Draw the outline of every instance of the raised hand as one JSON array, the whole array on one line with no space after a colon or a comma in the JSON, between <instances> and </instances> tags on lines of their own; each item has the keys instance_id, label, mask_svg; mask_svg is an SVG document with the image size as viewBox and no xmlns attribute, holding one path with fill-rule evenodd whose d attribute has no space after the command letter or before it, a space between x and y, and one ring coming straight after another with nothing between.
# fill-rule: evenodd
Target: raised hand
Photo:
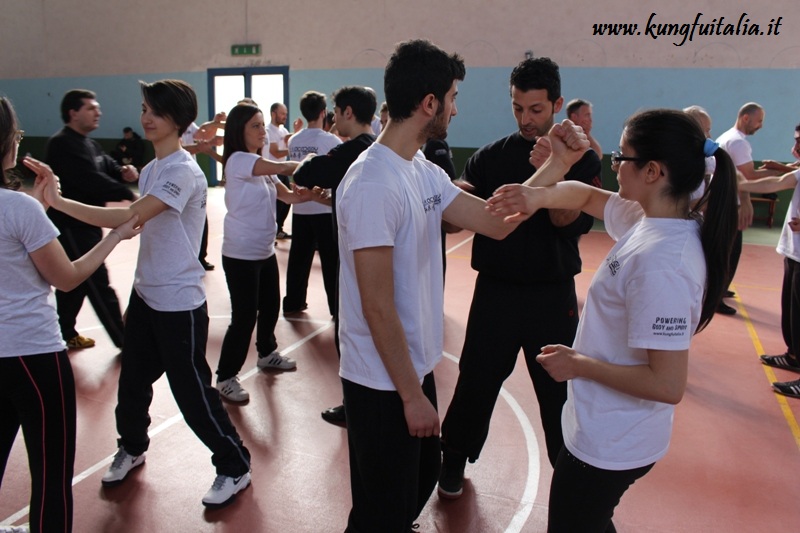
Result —
<instances>
[{"instance_id":1,"label":"raised hand","mask_svg":"<svg viewBox=\"0 0 800 533\"><path fill-rule=\"evenodd\" d=\"M23 164L31 170L36 176L34 187L35 194L41 195L36 198L46 206L53 206L60 200L61 194L59 180L48 165L27 155L23 160Z\"/></svg>"}]
</instances>

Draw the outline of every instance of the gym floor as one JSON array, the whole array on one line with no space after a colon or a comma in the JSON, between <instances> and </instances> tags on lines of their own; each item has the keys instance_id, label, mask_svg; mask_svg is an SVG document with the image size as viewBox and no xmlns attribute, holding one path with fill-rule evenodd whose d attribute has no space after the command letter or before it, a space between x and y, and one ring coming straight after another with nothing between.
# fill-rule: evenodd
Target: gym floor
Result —
<instances>
[{"instance_id":1,"label":"gym floor","mask_svg":"<svg viewBox=\"0 0 800 533\"><path fill-rule=\"evenodd\" d=\"M257 371L254 346L240 376L252 399L246 405L225 404L253 458L252 483L228 508L208 512L199 502L215 477L208 451L185 425L163 377L156 384L152 408L151 445L145 465L117 488L102 489L100 480L116 449L114 413L120 357L87 302L79 318L79 333L97 339L96 347L70 352L77 385L78 439L74 486L75 532L177 532L248 531L297 533L344 531L350 504L346 431L321 420L320 411L341 402L338 365L319 267L315 259L310 282L308 311L290 318L280 317L276 333L283 353L297 360L297 371L282 373ZM614 522L619 532L713 532L785 530L800 522L797 500L800 466L800 401L772 393L771 381L797 379L797 374L761 366L757 355L785 351L780 330L780 291L783 259L774 250L780 227L774 229L756 228L746 231L744 251L734 283L736 316L717 315L711 325L692 342L688 389L676 412L671 449L649 474L629 489L616 511ZM447 533L545 532L551 468L546 457L534 394L522 357L512 376L506 382L494 414L490 435L479 462L467 466L465 491L459 500L443 501L434 493L418 521L419 531ZM442 417L453 393L475 275L469 266L471 234L449 234L445 310L445 356L435 371ZM221 342L229 320L229 301L220 256L224 212L223 189L215 187L209 193L209 261L218 266L206 276L210 319L208 361L216 369ZM30 480L21 432L11 455L0 492L0 523L26 523ZM139 242L123 242L107 261L113 284L123 302L128 300ZM594 231L580 240L585 272L577 277L579 298L584 298L592 276L613 242L603 232ZM290 241L280 241L276 249L283 281Z\"/></svg>"}]
</instances>

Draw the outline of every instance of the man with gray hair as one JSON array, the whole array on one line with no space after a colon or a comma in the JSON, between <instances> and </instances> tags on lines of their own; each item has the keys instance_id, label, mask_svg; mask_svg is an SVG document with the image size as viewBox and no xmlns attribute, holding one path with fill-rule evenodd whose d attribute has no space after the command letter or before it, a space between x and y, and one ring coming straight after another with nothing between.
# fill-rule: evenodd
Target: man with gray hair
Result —
<instances>
[{"instance_id":1,"label":"man with gray hair","mask_svg":"<svg viewBox=\"0 0 800 533\"><path fill-rule=\"evenodd\" d=\"M591 134L593 123L593 106L591 102L581 99L573 99L567 104L566 109L567 117L576 124L582 127L590 142L590 146L596 153L602 159L602 149L599 143Z\"/></svg>"}]
</instances>

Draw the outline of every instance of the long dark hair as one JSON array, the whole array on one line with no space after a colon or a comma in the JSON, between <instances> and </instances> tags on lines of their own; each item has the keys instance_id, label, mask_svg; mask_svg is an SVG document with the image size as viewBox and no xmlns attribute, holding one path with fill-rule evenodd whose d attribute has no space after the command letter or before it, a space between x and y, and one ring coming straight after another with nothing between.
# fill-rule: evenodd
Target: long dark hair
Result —
<instances>
[{"instance_id":1,"label":"long dark hair","mask_svg":"<svg viewBox=\"0 0 800 533\"><path fill-rule=\"evenodd\" d=\"M17 132L18 124L17 118L11 102L5 97L0 97L0 162L4 161L8 154L14 151L15 136ZM0 163L0 187L13 190L19 189L20 183L16 177L10 176Z\"/></svg>"},{"instance_id":2,"label":"long dark hair","mask_svg":"<svg viewBox=\"0 0 800 533\"><path fill-rule=\"evenodd\" d=\"M638 113L627 120L625 126L625 138L642 162L636 163L640 169L649 161L659 161L668 170L669 186L665 193L677 202L688 202L689 195L700 186L705 174L705 135L695 120L685 112L666 109L656 109ZM692 215L699 216L699 209L706 207L701 227L701 241L707 268L707 278L700 319L696 332L705 328L713 317L729 281L729 259L737 229L738 220L736 171L728 153L718 147L714 153L716 164L714 176Z\"/></svg>"},{"instance_id":3,"label":"long dark hair","mask_svg":"<svg viewBox=\"0 0 800 533\"><path fill-rule=\"evenodd\" d=\"M256 106L248 104L237 104L228 114L226 120L222 161L223 165L225 165L230 156L239 151L248 152L245 140L244 131L247 123L252 119L254 115L262 111ZM260 149L256 152L261 155L263 149Z\"/></svg>"}]
</instances>

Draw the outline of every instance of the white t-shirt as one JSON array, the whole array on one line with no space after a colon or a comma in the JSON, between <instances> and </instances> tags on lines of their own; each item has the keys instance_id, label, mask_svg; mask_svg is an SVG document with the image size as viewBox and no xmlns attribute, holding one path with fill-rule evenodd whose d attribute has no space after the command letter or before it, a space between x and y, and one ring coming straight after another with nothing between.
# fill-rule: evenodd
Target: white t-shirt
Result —
<instances>
[{"instance_id":1,"label":"white t-shirt","mask_svg":"<svg viewBox=\"0 0 800 533\"><path fill-rule=\"evenodd\" d=\"M274 244L277 228L276 222L275 203L277 194L275 184L277 178L270 176L253 176L254 164L262 157L257 154L236 151L228 160L225 167L226 182L225 191L225 203L227 210L224 221L222 256L245 260L264 260L274 255Z\"/></svg>"},{"instance_id":2,"label":"white t-shirt","mask_svg":"<svg viewBox=\"0 0 800 533\"><path fill-rule=\"evenodd\" d=\"M23 193L0 188L0 258L3 272L0 276L0 338L4 340L0 345L0 358L64 351L65 345L60 333L54 295L51 287L39 273L30 257L30 253L36 251L57 238L59 232L45 214L43 207L38 201Z\"/></svg>"},{"instance_id":3,"label":"white t-shirt","mask_svg":"<svg viewBox=\"0 0 800 533\"><path fill-rule=\"evenodd\" d=\"M375 136L379 135L382 129L380 118L376 116L373 116L373 118L371 122L371 127L372 131Z\"/></svg>"},{"instance_id":4,"label":"white t-shirt","mask_svg":"<svg viewBox=\"0 0 800 533\"><path fill-rule=\"evenodd\" d=\"M752 154L752 148L744 133L733 127L719 136L716 141L725 151L727 151L736 167L753 161Z\"/></svg>"},{"instance_id":5,"label":"white t-shirt","mask_svg":"<svg viewBox=\"0 0 800 533\"><path fill-rule=\"evenodd\" d=\"M638 203L623 200L616 194L609 199L604 212L605 225L609 235L617 241L593 278L580 321L574 344L577 352L596 359L619 365L648 364L647 349L682 351L688 349L699 320L706 277L706 267L699 234L700 226L695 220L645 217ZM670 440L674 405L636 398L587 379L577 378L568 382L568 398L562 413L562 426L566 448L579 459L596 467L609 470L625 470L650 465L666 453Z\"/></svg>"},{"instance_id":6,"label":"white t-shirt","mask_svg":"<svg viewBox=\"0 0 800 533\"><path fill-rule=\"evenodd\" d=\"M793 217L800 217L800 178L800 168L794 172L795 176L798 180L798 184L795 187L792 198L786 216L777 248L777 252L795 261L800 262L800 233L792 231L788 224Z\"/></svg>"},{"instance_id":7,"label":"white t-shirt","mask_svg":"<svg viewBox=\"0 0 800 533\"><path fill-rule=\"evenodd\" d=\"M267 126L267 146L264 147L263 152L263 156L267 159L275 161L284 161L288 158L284 157L277 158L272 155L269 150L269 144L276 143L278 149L283 150L287 149L287 145L284 139L290 132L282 125L277 126L269 122Z\"/></svg>"},{"instance_id":8,"label":"white t-shirt","mask_svg":"<svg viewBox=\"0 0 800 533\"><path fill-rule=\"evenodd\" d=\"M288 157L290 161L301 161L310 153L314 153L320 156L327 154L330 150L341 143L340 139L334 135L324 131L320 128L306 128L296 133L290 138L288 143L289 155ZM305 215L328 214L332 212L330 207L315 201L309 201L302 203L293 205L293 211L295 215Z\"/></svg>"},{"instance_id":9,"label":"white t-shirt","mask_svg":"<svg viewBox=\"0 0 800 533\"><path fill-rule=\"evenodd\" d=\"M194 134L199 130L198 125L193 121L187 128L187 129L181 137L181 145L186 146L195 144ZM196 157L194 154L189 154L195 159L196 161Z\"/></svg>"},{"instance_id":10,"label":"white t-shirt","mask_svg":"<svg viewBox=\"0 0 800 533\"><path fill-rule=\"evenodd\" d=\"M189 153L181 149L160 160L156 159L147 164L141 172L139 185L142 196L151 195L170 206L146 223L140 237L140 246L134 282L134 287L140 297L152 308L159 311L182 311L195 309L205 302L205 290L202 280L205 272L197 258L206 215L207 183L203 172Z\"/></svg>"},{"instance_id":11,"label":"white t-shirt","mask_svg":"<svg viewBox=\"0 0 800 533\"><path fill-rule=\"evenodd\" d=\"M404 330L412 362L420 380L430 373L442 357L443 341L443 271L441 257L441 226L442 212L460 192L442 169L427 161L419 151L411 162L404 159L385 146L375 143L360 155L350 168L338 188L336 205L338 221L340 261L339 291L341 360L340 376L355 383L378 390L397 390L378 355L362 310L354 263L354 251L365 248L388 246L393 248L393 274L395 306Z\"/></svg>"}]
</instances>

